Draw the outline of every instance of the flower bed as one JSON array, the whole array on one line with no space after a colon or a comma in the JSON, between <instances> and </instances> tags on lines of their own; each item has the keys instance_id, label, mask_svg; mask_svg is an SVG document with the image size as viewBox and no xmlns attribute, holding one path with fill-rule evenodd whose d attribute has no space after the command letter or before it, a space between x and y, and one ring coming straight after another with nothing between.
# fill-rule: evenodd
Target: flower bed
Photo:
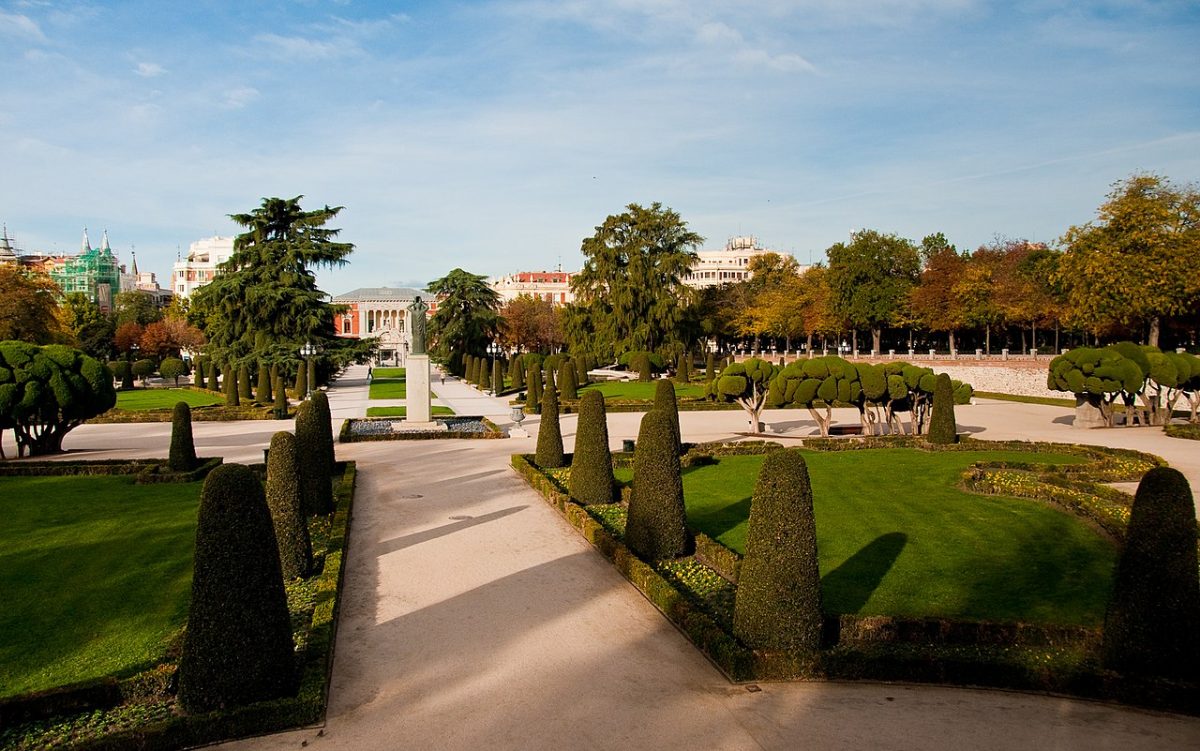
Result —
<instances>
[{"instance_id":1,"label":"flower bed","mask_svg":"<svg viewBox=\"0 0 1200 751\"><path fill-rule=\"evenodd\" d=\"M463 438L468 439L498 439L509 437L489 420L480 416L437 416L432 421L445 425L447 430L396 430L394 424L402 422L403 418L352 418L345 420L339 433L338 441L344 443L372 441L421 440Z\"/></svg>"}]
</instances>

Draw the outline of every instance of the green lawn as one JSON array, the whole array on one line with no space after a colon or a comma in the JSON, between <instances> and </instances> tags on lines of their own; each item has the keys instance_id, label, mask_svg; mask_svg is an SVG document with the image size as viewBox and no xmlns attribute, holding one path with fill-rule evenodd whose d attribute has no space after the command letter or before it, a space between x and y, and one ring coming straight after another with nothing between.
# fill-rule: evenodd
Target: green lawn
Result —
<instances>
[{"instance_id":1,"label":"green lawn","mask_svg":"<svg viewBox=\"0 0 1200 751\"><path fill-rule=\"evenodd\" d=\"M372 382L369 388L369 399L398 399L406 397L406 381L402 378L375 378Z\"/></svg>"},{"instance_id":2,"label":"green lawn","mask_svg":"<svg viewBox=\"0 0 1200 751\"><path fill-rule=\"evenodd\" d=\"M926 453L907 448L863 451L806 452L813 489L825 605L827 612L947 617L986 620L1097 625L1103 620L1116 548L1074 516L1033 501L971 494L956 488L961 473L973 461L998 460L1061 462L1080 461L1078 457L1017 452L962 452ZM751 494L763 457L730 455L717 464L686 470L684 484L690 524L743 553ZM632 471L622 470L617 477L628 481Z\"/></svg>"},{"instance_id":3,"label":"green lawn","mask_svg":"<svg viewBox=\"0 0 1200 751\"><path fill-rule=\"evenodd\" d=\"M619 399L653 401L655 396L656 382L647 383L635 381L620 382L616 381L609 381L587 385L580 389L580 396L586 390L598 390L608 399ZM677 398L702 398L705 394L703 387L691 384L683 385L676 383L675 390Z\"/></svg>"},{"instance_id":4,"label":"green lawn","mask_svg":"<svg viewBox=\"0 0 1200 751\"><path fill-rule=\"evenodd\" d=\"M400 407L368 407L366 417L406 417L406 407ZM431 408L431 415L455 415L454 411L448 407L433 405Z\"/></svg>"},{"instance_id":5,"label":"green lawn","mask_svg":"<svg viewBox=\"0 0 1200 751\"><path fill-rule=\"evenodd\" d=\"M4 498L5 523L0 526L0 683L0 697L67 684L111 674L123 674L157 660L186 620L200 483L135 485L131 477L35 477L27 478L0 478L0 497Z\"/></svg>"},{"instance_id":6,"label":"green lawn","mask_svg":"<svg viewBox=\"0 0 1200 751\"><path fill-rule=\"evenodd\" d=\"M389 367L372 368L372 375L374 379L399 379L403 380L406 376L406 372L405 368Z\"/></svg>"},{"instance_id":7,"label":"green lawn","mask_svg":"<svg viewBox=\"0 0 1200 751\"><path fill-rule=\"evenodd\" d=\"M192 407L212 406L225 403L223 397L207 392L187 389L155 388L153 389L137 389L117 392L117 400L116 407L123 410L138 411L160 409L172 409L178 401L185 401Z\"/></svg>"}]
</instances>

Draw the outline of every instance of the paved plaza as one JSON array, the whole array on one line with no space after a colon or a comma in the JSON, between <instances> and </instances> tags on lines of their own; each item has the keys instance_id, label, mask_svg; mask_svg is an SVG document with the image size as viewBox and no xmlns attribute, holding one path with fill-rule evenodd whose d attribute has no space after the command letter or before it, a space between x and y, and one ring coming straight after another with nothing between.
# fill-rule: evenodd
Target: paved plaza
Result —
<instances>
[{"instance_id":1,"label":"paved plaza","mask_svg":"<svg viewBox=\"0 0 1200 751\"><path fill-rule=\"evenodd\" d=\"M829 682L731 685L658 612L508 467L510 454L533 451L534 438L491 441L444 440L337 444L337 458L358 461L359 475L327 723L313 728L226 744L236 749L566 749L1089 749L1200 748L1200 720L1059 697L917 685ZM1078 431L1070 426L1068 409L985 401L958 409L959 428L982 438L1083 442L1135 448L1163 456L1200 489L1200 453L1194 443L1165 437L1160 429ZM87 425L72 432L64 445L76 456L166 456L170 425ZM194 424L198 454L242 462L259 461L272 433L291 424L266 421ZM432 378L436 400L462 414L484 414L503 427L510 424L507 401L492 399L457 380ZM734 438L746 425L741 412L681 412L685 441ZM352 368L329 392L336 430L344 418L366 414L366 368ZM783 443L816 431L804 411L780 411L765 415ZM611 445L636 436L640 414L611 414L609 420ZM561 418L566 449L572 450L576 417ZM524 423L536 435L536 416ZM849 410L838 421L858 421Z\"/></svg>"}]
</instances>

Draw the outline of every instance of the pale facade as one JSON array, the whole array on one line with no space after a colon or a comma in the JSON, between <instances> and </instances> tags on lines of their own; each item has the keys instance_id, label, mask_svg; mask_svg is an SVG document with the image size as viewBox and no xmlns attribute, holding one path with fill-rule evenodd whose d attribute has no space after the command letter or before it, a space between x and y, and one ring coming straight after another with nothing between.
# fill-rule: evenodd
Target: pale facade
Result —
<instances>
[{"instance_id":1,"label":"pale facade","mask_svg":"<svg viewBox=\"0 0 1200 751\"><path fill-rule=\"evenodd\" d=\"M233 253L234 238L216 236L192 242L186 258L173 264L171 290L179 298L188 298L197 289L212 281L216 274L218 265L226 261Z\"/></svg>"},{"instance_id":2,"label":"pale facade","mask_svg":"<svg viewBox=\"0 0 1200 751\"><path fill-rule=\"evenodd\" d=\"M334 314L335 333L340 337L361 339L370 337L379 339L379 349L375 365L403 365L411 348L411 340L408 308L419 295L430 307L429 316L436 308L436 303L428 293L410 288L360 288L333 298L333 304L346 307L346 311Z\"/></svg>"},{"instance_id":3,"label":"pale facade","mask_svg":"<svg viewBox=\"0 0 1200 751\"><path fill-rule=\"evenodd\" d=\"M490 282L491 286L500 296L502 306L522 295L527 295L551 302L557 306L573 303L575 299L569 284L576 273L559 271L540 271L536 272L519 272L495 279Z\"/></svg>"},{"instance_id":4,"label":"pale facade","mask_svg":"<svg viewBox=\"0 0 1200 751\"><path fill-rule=\"evenodd\" d=\"M749 266L753 258L768 253L775 253L785 257L791 255L783 251L769 249L760 246L757 238L753 236L737 236L729 239L722 250L702 250L697 253L698 259L681 281L688 286L695 288L703 288L744 281L752 276Z\"/></svg>"}]
</instances>

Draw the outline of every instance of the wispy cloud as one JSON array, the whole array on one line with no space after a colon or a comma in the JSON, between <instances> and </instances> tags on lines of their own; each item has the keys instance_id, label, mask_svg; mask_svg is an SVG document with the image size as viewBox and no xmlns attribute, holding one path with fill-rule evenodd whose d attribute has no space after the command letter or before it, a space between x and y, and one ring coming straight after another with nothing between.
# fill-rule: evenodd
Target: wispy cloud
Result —
<instances>
[{"instance_id":1,"label":"wispy cloud","mask_svg":"<svg viewBox=\"0 0 1200 751\"><path fill-rule=\"evenodd\" d=\"M160 76L166 73L166 69L161 65L157 63L143 61L138 63L134 70L137 75L147 78L152 78Z\"/></svg>"},{"instance_id":2,"label":"wispy cloud","mask_svg":"<svg viewBox=\"0 0 1200 751\"><path fill-rule=\"evenodd\" d=\"M225 92L222 106L227 109L240 109L245 107L259 98L261 94L258 89L244 85Z\"/></svg>"},{"instance_id":3,"label":"wispy cloud","mask_svg":"<svg viewBox=\"0 0 1200 751\"><path fill-rule=\"evenodd\" d=\"M26 15L7 13L0 10L0 36L27 42L46 43L47 39L38 23Z\"/></svg>"},{"instance_id":4,"label":"wispy cloud","mask_svg":"<svg viewBox=\"0 0 1200 751\"><path fill-rule=\"evenodd\" d=\"M279 60L290 61L323 60L349 53L350 49L335 43L298 36L284 36L272 33L256 35L253 39L253 43L250 51L260 53Z\"/></svg>"}]
</instances>

